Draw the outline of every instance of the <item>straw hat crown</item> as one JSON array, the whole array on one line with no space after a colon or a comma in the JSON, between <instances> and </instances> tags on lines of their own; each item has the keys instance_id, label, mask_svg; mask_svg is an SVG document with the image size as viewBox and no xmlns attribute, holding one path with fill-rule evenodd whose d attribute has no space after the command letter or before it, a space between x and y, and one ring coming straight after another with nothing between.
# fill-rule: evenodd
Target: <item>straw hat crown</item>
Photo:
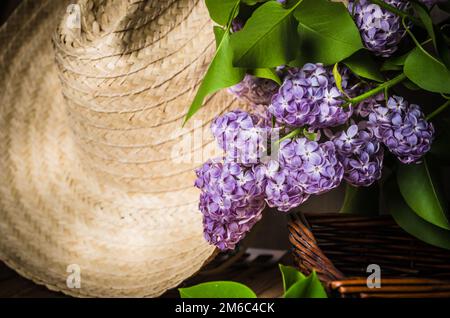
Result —
<instances>
[{"instance_id":1,"label":"straw hat crown","mask_svg":"<svg viewBox=\"0 0 450 318\"><path fill-rule=\"evenodd\" d=\"M63 92L67 102L71 124L84 163L103 179L130 191L149 192L160 192L186 189L186 183L182 189L176 180L192 178L192 166L181 165L175 160L170 161L175 143L180 143L179 135L186 131L180 129L183 117L196 86L203 73L210 56L200 54L210 50L213 44L203 5L197 1L188 0L170 1L80 1L81 21L81 30L67 28L67 16L61 23L54 37L56 60L59 66ZM208 110L204 119L210 120L218 108Z\"/></svg>"}]
</instances>

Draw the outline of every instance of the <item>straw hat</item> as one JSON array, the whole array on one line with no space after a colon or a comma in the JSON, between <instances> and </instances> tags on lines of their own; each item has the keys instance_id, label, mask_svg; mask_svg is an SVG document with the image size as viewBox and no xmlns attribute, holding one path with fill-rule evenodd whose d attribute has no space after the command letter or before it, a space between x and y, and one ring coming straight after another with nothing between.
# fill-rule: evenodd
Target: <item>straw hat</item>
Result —
<instances>
[{"instance_id":1,"label":"straw hat","mask_svg":"<svg viewBox=\"0 0 450 318\"><path fill-rule=\"evenodd\" d=\"M197 208L198 192L193 188L194 170L208 154L201 156L213 145L207 131L212 118L229 108L239 107L236 101L223 92L215 94L195 119L203 119L199 129L204 137L190 147L178 156L198 159L174 161L174 150L185 137L193 135L195 120L181 129L182 120L215 49L214 36L203 0L80 0L78 5L67 8L69 0L25 0L0 30L0 259L24 276L51 289L77 296L157 296L198 271L215 250L203 240L201 218ZM81 29L72 26L75 11L79 10ZM78 277L80 285L67 283Z\"/></svg>"}]
</instances>

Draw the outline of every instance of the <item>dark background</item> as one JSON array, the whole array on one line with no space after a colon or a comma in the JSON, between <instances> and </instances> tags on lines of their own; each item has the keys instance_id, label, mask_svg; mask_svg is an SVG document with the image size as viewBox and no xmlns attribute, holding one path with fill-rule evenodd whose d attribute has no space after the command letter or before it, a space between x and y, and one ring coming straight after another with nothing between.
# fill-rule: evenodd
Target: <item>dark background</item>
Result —
<instances>
[{"instance_id":1,"label":"dark background","mask_svg":"<svg viewBox=\"0 0 450 318\"><path fill-rule=\"evenodd\" d=\"M22 0L1 0L0 5L0 24L3 24L4 22L11 13L15 8L21 1Z\"/></svg>"}]
</instances>

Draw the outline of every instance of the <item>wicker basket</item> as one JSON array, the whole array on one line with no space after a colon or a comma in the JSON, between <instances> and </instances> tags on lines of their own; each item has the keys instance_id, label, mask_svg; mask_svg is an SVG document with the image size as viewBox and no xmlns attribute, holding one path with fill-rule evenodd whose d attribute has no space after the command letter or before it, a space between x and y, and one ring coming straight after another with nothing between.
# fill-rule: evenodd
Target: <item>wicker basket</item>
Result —
<instances>
[{"instance_id":1,"label":"wicker basket","mask_svg":"<svg viewBox=\"0 0 450 318\"><path fill-rule=\"evenodd\" d=\"M293 254L296 266L307 275L314 269L332 297L450 297L450 251L431 246L416 239L398 227L390 216L369 217L343 214L293 214L288 225L289 231L289 239L293 247ZM367 288L367 268L368 264L378 264L381 268L381 288Z\"/></svg>"}]
</instances>

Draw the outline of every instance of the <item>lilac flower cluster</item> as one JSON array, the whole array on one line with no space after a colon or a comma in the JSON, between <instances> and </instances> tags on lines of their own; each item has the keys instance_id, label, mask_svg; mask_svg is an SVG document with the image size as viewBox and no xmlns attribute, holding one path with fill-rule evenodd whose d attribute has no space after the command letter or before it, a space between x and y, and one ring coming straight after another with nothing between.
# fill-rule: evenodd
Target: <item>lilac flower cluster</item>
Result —
<instances>
[{"instance_id":1,"label":"lilac flower cluster","mask_svg":"<svg viewBox=\"0 0 450 318\"><path fill-rule=\"evenodd\" d=\"M384 93L380 93L366 99L355 106L354 113L354 114L359 116L363 118L367 118L373 111L373 107L385 101L385 97ZM361 91L362 94L365 91Z\"/></svg>"},{"instance_id":2,"label":"lilac flower cluster","mask_svg":"<svg viewBox=\"0 0 450 318\"><path fill-rule=\"evenodd\" d=\"M213 122L211 127L220 147L226 151L224 160L209 161L196 170L197 176L195 184L201 191L199 207L203 214L204 234L207 241L221 249L232 249L261 217L261 213L266 205L277 208L281 211L288 211L296 207L308 199L310 195L323 193L339 185L343 176L343 167L337 158L334 144L329 141L321 144L304 138L298 138L294 140L286 140L281 143L278 160L271 160L264 163L259 160L250 162L246 156L235 156L234 150L237 148L241 150L246 148L255 150L260 142L258 133L253 137L253 129L261 129L266 132L269 128L263 124L259 127L261 120L256 116L239 110L230 112L216 118ZM252 150L245 154L252 155Z\"/></svg>"},{"instance_id":3,"label":"lilac flower cluster","mask_svg":"<svg viewBox=\"0 0 450 318\"><path fill-rule=\"evenodd\" d=\"M237 244L261 217L262 210L266 207L265 199L266 171L265 166L259 162L267 147L267 139L270 131L267 120L259 116L242 111L236 110L217 117L211 124L211 130L218 144L225 152L224 158L220 160L210 160L196 170L197 178L194 185L201 190L199 208L203 215L204 235L207 241L222 250L234 249Z\"/></svg>"},{"instance_id":4,"label":"lilac flower cluster","mask_svg":"<svg viewBox=\"0 0 450 318\"><path fill-rule=\"evenodd\" d=\"M261 214L266 205L263 194L264 188L264 179L261 175L261 170L243 167L236 163L216 161L208 161L203 166L196 170L197 178L194 185L201 190L199 208L203 215L204 235L206 240L217 247L222 250L230 249L234 249L237 244L261 217Z\"/></svg>"},{"instance_id":5,"label":"lilac flower cluster","mask_svg":"<svg viewBox=\"0 0 450 318\"><path fill-rule=\"evenodd\" d=\"M221 250L234 249L260 219L265 208L270 207L282 212L293 210L315 195L320 195L336 188L344 182L356 187L368 187L381 179L385 157L392 153L403 164L419 163L430 149L435 133L433 125L427 119L418 105L410 104L401 97L388 95L392 85L403 79L400 75L376 88L368 79L361 79L356 69L352 72L341 61L337 65L339 76L335 74L332 66L325 66L320 63L308 63L300 67L279 66L275 70L282 83L248 74L238 84L228 88L229 92L250 105L250 111L236 110L225 113L215 118L211 125L211 131L223 154L220 158L209 160L196 170L195 186L200 190L199 208L203 217L204 236L207 241ZM379 1L367 0L349 0L344 2L359 31L364 47L379 59L392 56L399 48L400 43L407 31L399 14L390 11L402 11L409 15L415 15L409 0L383 0L388 6ZM240 32L245 26L247 13L241 11L231 24L231 33ZM429 9L443 0L418 0ZM276 0L280 4L288 6L288 1Z\"/></svg>"},{"instance_id":6,"label":"lilac flower cluster","mask_svg":"<svg viewBox=\"0 0 450 318\"><path fill-rule=\"evenodd\" d=\"M386 104L384 94L376 95L353 107L343 106L343 97L337 88L330 71L319 64L306 64L302 69L289 69L283 83L273 97L270 105L258 110L259 115L239 110L229 112L217 117L210 127L219 146L226 152L221 160L209 161L196 171L197 177L195 184L201 191L199 208L203 214L204 233L207 241L223 250L233 249L261 217L263 209L268 206L284 212L294 209L314 195L320 195L340 185L343 180L354 186L369 186L381 178L385 147L405 163L418 162L429 149L434 135L434 127L426 121L418 105L409 104L400 97L391 97ZM344 70L340 70L343 76L342 86L347 95L360 93L361 87L351 86L352 80ZM280 142L277 150L272 149L273 137L280 131L291 135ZM361 119L356 123L350 118L353 113Z\"/></svg>"},{"instance_id":7,"label":"lilac flower cluster","mask_svg":"<svg viewBox=\"0 0 450 318\"><path fill-rule=\"evenodd\" d=\"M272 159L266 166L266 175L267 179L266 194L266 200L269 206L277 208L280 211L288 211L298 206L309 198L313 194L317 195L328 191L338 186L342 180L343 174L343 168L341 164L337 159L334 145L330 142L326 142L321 144L304 138L298 138L294 140L288 139L283 141L280 145L278 161Z\"/></svg>"},{"instance_id":8,"label":"lilac flower cluster","mask_svg":"<svg viewBox=\"0 0 450 318\"><path fill-rule=\"evenodd\" d=\"M299 172L295 169L290 169L275 160L271 160L265 167L266 171L267 184L265 189L266 199L269 206L278 208L281 211L288 211L298 206L309 198L309 196L300 185L298 181Z\"/></svg>"},{"instance_id":9,"label":"lilac flower cluster","mask_svg":"<svg viewBox=\"0 0 450 318\"><path fill-rule=\"evenodd\" d=\"M373 3L369 0L349 0L348 8L354 19L356 24L359 29L365 47L377 55L387 57L393 54L397 49L399 44L405 33L402 23L401 18L397 15ZM408 0L383 0L388 4L398 9L404 11L410 7Z\"/></svg>"},{"instance_id":10,"label":"lilac flower cluster","mask_svg":"<svg viewBox=\"0 0 450 318\"><path fill-rule=\"evenodd\" d=\"M273 81L268 79L260 78L247 74L241 82L229 88L228 90L239 98L251 104L260 105L269 105L271 101L273 95L278 91L279 85Z\"/></svg>"},{"instance_id":11,"label":"lilac flower cluster","mask_svg":"<svg viewBox=\"0 0 450 318\"><path fill-rule=\"evenodd\" d=\"M267 119L240 110L236 110L225 114L216 118L211 125L211 129L212 133L219 145L225 152L225 156L229 161L238 162L247 165L258 163L266 151L270 130Z\"/></svg>"},{"instance_id":12,"label":"lilac flower cluster","mask_svg":"<svg viewBox=\"0 0 450 318\"><path fill-rule=\"evenodd\" d=\"M366 126L367 122L359 122L359 126L354 124L350 126L347 130L339 133L332 138L337 150L339 160L345 169L344 180L354 186L369 186L381 178L382 167L383 163L384 151L380 143L370 128Z\"/></svg>"},{"instance_id":13,"label":"lilac flower cluster","mask_svg":"<svg viewBox=\"0 0 450 318\"><path fill-rule=\"evenodd\" d=\"M432 142L434 138L434 128L432 123L427 122L423 113L418 105L410 104L401 97L397 96L392 96L388 101L386 107L379 105L374 106L373 111L369 116L369 121L374 129L375 135L401 162L406 164L419 162L422 157L430 150Z\"/></svg>"},{"instance_id":14,"label":"lilac flower cluster","mask_svg":"<svg viewBox=\"0 0 450 318\"><path fill-rule=\"evenodd\" d=\"M279 158L280 162L286 169L297 172L297 180L300 187L308 194L321 194L330 190L338 186L342 180L343 172L343 168L341 164L337 159L334 143L328 141L320 144L320 143L303 138L298 138L294 140L287 139L280 144Z\"/></svg>"},{"instance_id":15,"label":"lilac flower cluster","mask_svg":"<svg viewBox=\"0 0 450 318\"><path fill-rule=\"evenodd\" d=\"M351 106L347 108L341 107L344 102L342 94L336 86L335 81L330 68L326 68L321 64L314 64L308 63L300 69L292 69L285 79L277 94L274 95L269 110L278 122L290 126L302 126L307 125L316 128L320 128L339 125L347 121L352 114ZM347 89L348 77L347 72L345 69L342 73L342 87Z\"/></svg>"}]
</instances>

